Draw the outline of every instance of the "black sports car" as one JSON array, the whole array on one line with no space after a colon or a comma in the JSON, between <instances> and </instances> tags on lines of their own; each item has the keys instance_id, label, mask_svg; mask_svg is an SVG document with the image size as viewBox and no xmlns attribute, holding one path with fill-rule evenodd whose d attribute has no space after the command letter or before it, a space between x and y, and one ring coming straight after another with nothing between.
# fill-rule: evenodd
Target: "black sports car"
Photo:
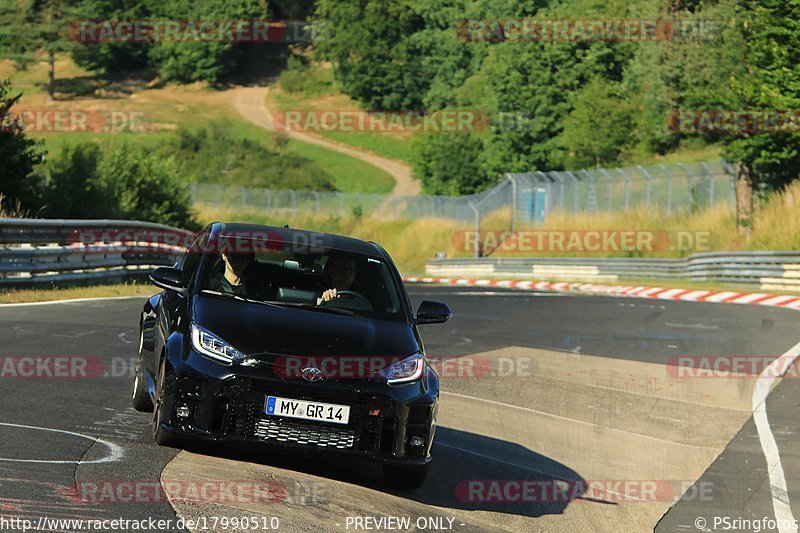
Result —
<instances>
[{"instance_id":1,"label":"black sports car","mask_svg":"<svg viewBox=\"0 0 800 533\"><path fill-rule=\"evenodd\" d=\"M383 462L385 481L397 487L414 488L423 484L431 459L439 395L439 377L427 362L418 324L445 322L452 316L447 305L423 301L414 317L402 280L389 255L377 244L340 236L283 228L238 224L213 223L205 228L175 267L155 269L149 279L164 291L148 299L140 319L141 340L132 396L134 408L153 412L152 432L157 444L179 446L187 439L203 439L231 445L348 458L366 458Z\"/></svg>"}]
</instances>

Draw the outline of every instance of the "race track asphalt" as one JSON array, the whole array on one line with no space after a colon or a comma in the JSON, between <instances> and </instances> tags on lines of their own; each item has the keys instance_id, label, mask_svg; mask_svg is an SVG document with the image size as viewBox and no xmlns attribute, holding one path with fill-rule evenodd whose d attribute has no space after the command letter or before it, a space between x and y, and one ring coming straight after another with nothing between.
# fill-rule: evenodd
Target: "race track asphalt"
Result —
<instances>
[{"instance_id":1,"label":"race track asphalt","mask_svg":"<svg viewBox=\"0 0 800 533\"><path fill-rule=\"evenodd\" d=\"M355 518L408 517L412 526L430 530L594 531L694 531L696 517L704 516L710 529L715 516L775 519L767 465L752 415L752 391L756 377L678 379L670 368L678 356L779 356L799 341L798 312L750 305L729 305L409 284L408 290L415 305L426 298L450 304L455 316L448 324L420 327L429 357L443 358L441 409L432 469L427 484L416 492L391 491L382 484L379 470L372 465L332 463L206 448L183 451L155 446L150 437L150 415L133 411L128 400L138 341L137 317L143 301L139 298L24 306L0 306L0 355L2 359L0 431L0 517L97 518L164 519L248 516L278 517L281 531L363 530L368 523ZM280 501L188 501L141 495L129 501L96 489L135 482L140 488L175 481L226 481L276 482L287 489ZM768 398L767 411L786 474L789 505L800 497L800 445L797 440L800 390L796 379L783 379ZM89 362L88 377L15 377L20 357L76 357ZM535 481L549 487L590 487L570 497L489 498L474 487L513 487L519 481ZM656 498L638 498L635 492L656 486Z\"/></svg>"}]
</instances>

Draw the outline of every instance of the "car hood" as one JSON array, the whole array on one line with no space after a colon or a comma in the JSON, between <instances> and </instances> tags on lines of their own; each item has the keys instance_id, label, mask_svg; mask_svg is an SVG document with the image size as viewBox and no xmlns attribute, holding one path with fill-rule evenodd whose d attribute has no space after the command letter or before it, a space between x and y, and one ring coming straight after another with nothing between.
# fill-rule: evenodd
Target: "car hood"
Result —
<instances>
[{"instance_id":1,"label":"car hood","mask_svg":"<svg viewBox=\"0 0 800 533\"><path fill-rule=\"evenodd\" d=\"M313 356L375 356L406 357L420 350L413 326L407 323L372 319L355 315L349 316L305 309L257 304L203 295L194 298L192 306L193 321L210 331L247 355L259 355L263 354Z\"/></svg>"}]
</instances>

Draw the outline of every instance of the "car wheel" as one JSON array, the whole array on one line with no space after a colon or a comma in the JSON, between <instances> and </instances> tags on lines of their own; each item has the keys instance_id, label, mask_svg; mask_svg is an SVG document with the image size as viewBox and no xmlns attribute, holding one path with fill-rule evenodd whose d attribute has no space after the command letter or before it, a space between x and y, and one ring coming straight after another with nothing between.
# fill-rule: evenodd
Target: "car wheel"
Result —
<instances>
[{"instance_id":1,"label":"car wheel","mask_svg":"<svg viewBox=\"0 0 800 533\"><path fill-rule=\"evenodd\" d=\"M155 442L161 446L179 447L180 443L179 439L165 431L162 426L165 421L166 416L164 410L164 400L167 383L171 376L168 376L168 371L166 367L166 358L162 358L156 382L155 400L153 409L152 430L152 434Z\"/></svg>"},{"instance_id":2,"label":"car wheel","mask_svg":"<svg viewBox=\"0 0 800 533\"><path fill-rule=\"evenodd\" d=\"M137 411L146 412L152 412L153 406L147 387L146 382L142 359L141 348L136 361L134 374L132 396L132 405Z\"/></svg>"},{"instance_id":3,"label":"car wheel","mask_svg":"<svg viewBox=\"0 0 800 533\"><path fill-rule=\"evenodd\" d=\"M429 464L424 465L384 465L383 469L384 479L389 486L400 489L411 490L420 488L425 482L429 468Z\"/></svg>"}]
</instances>

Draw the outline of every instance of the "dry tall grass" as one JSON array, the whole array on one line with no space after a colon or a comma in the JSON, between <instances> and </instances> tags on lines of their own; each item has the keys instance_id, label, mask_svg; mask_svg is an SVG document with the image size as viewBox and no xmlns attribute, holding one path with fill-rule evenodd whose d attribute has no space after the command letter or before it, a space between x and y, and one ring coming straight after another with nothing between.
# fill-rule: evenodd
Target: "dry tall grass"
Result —
<instances>
[{"instance_id":1,"label":"dry tall grass","mask_svg":"<svg viewBox=\"0 0 800 533\"><path fill-rule=\"evenodd\" d=\"M443 219L393 220L380 220L370 217L336 217L320 215L310 212L295 214L290 217L269 213L262 210L221 207L198 206L196 210L198 220L204 223L215 221L235 221L280 226L287 224L294 228L303 229L339 234L376 242L385 248L396 262L399 269L405 274L423 273L426 260L435 256L437 252L443 251L452 257L456 251L452 239L454 233L462 228L455 222Z\"/></svg>"}]
</instances>

